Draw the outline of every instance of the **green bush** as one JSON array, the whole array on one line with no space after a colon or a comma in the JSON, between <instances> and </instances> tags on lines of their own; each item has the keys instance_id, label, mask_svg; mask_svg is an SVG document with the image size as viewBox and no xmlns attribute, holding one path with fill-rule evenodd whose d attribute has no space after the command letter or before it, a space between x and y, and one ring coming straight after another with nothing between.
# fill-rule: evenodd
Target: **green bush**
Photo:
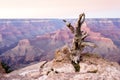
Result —
<instances>
[{"instance_id":1,"label":"green bush","mask_svg":"<svg viewBox=\"0 0 120 80\"><path fill-rule=\"evenodd\" d=\"M13 71L10 67L10 66L3 62L1 62L2 67L4 68L6 73L9 73Z\"/></svg>"}]
</instances>

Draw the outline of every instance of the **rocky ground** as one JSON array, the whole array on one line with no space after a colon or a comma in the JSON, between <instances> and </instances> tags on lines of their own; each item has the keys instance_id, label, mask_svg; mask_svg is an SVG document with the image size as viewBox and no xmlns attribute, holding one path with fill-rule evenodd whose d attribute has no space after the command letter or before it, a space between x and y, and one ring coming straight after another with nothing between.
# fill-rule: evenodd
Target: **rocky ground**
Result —
<instances>
[{"instance_id":1,"label":"rocky ground","mask_svg":"<svg viewBox=\"0 0 120 80\"><path fill-rule=\"evenodd\" d=\"M79 64L80 68L80 71L76 72L75 73L75 69L74 67L69 60L70 59L64 59L67 61L62 60L58 61L56 59L58 58L56 58L51 61L47 62L48 61L43 61L39 63L23 68L12 72L12 73L4 75L4 77L0 79L1 80L120 80L120 68L119 64L118 64L115 62L110 62L106 60L95 54L91 54L86 53L82 54L82 60Z\"/></svg>"}]
</instances>

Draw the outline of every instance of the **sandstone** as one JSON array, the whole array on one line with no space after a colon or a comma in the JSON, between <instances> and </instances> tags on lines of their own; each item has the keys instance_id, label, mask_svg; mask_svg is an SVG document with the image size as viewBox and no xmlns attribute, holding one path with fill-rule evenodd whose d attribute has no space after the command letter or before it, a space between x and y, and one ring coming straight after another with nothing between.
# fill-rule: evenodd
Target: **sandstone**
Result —
<instances>
[{"instance_id":1,"label":"sandstone","mask_svg":"<svg viewBox=\"0 0 120 80\"><path fill-rule=\"evenodd\" d=\"M112 63L108 61L103 59L100 57L98 58L97 56L90 54L89 56L84 54L83 57L84 55L84 60L79 63L80 67L80 71L79 72L75 72L75 70L72 64L68 62L57 62L53 59L52 61L47 61L49 62L44 61L34 65L29 66L25 68L21 69L17 71L15 71L9 74L7 74L7 78L12 79L16 79L14 78L25 80L27 79L32 80L120 80L120 67L117 63L113 62ZM96 65L95 63L96 61Z\"/></svg>"}]
</instances>

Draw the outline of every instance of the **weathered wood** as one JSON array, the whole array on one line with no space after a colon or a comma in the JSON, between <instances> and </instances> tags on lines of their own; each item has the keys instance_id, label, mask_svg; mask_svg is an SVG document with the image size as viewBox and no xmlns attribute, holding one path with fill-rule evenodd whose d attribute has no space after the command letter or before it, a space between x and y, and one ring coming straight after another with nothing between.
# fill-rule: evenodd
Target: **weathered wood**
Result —
<instances>
[{"instance_id":1,"label":"weathered wood","mask_svg":"<svg viewBox=\"0 0 120 80\"><path fill-rule=\"evenodd\" d=\"M96 48L98 46L96 44L89 42L82 42L82 44L81 45L85 47L86 46L88 46Z\"/></svg>"},{"instance_id":2,"label":"weathered wood","mask_svg":"<svg viewBox=\"0 0 120 80\"><path fill-rule=\"evenodd\" d=\"M79 18L77 22L76 30L75 33L76 31L75 35L77 36L81 36L82 34L81 30L81 26L85 20L85 14L83 13L79 15Z\"/></svg>"},{"instance_id":3,"label":"weathered wood","mask_svg":"<svg viewBox=\"0 0 120 80\"><path fill-rule=\"evenodd\" d=\"M75 50L81 50L81 47L82 39L85 38L84 33L82 36L81 26L85 20L85 14L83 13L79 15L79 18L77 22L77 26L74 28L76 28L74 33L74 37L73 46L72 48ZM83 38L83 36L84 36L84 37Z\"/></svg>"},{"instance_id":4,"label":"weathered wood","mask_svg":"<svg viewBox=\"0 0 120 80\"><path fill-rule=\"evenodd\" d=\"M70 24L72 23L70 23L65 20L63 20L66 24L66 25L74 35L72 46L71 53L71 60L75 62L76 63L80 61L80 55L84 49L85 46L89 46L93 47L97 46L95 44L90 42L86 42L84 41L87 36L88 36L87 32L81 30L81 27L85 20L85 14L83 13L79 15L79 18L78 18L76 27L74 27Z\"/></svg>"},{"instance_id":5,"label":"weathered wood","mask_svg":"<svg viewBox=\"0 0 120 80\"><path fill-rule=\"evenodd\" d=\"M74 34L74 27L70 24L72 23L70 23L65 20L63 20L66 24L66 26L70 29L73 34Z\"/></svg>"}]
</instances>

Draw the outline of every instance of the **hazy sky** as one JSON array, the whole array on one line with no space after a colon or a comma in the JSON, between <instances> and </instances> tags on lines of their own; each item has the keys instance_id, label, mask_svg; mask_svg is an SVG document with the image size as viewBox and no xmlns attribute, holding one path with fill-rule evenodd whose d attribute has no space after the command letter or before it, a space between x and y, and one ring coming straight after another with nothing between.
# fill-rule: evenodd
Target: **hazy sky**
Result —
<instances>
[{"instance_id":1,"label":"hazy sky","mask_svg":"<svg viewBox=\"0 0 120 80\"><path fill-rule=\"evenodd\" d=\"M120 18L120 0L0 0L0 18L77 18L80 13L85 12L87 18L112 18Z\"/></svg>"}]
</instances>

